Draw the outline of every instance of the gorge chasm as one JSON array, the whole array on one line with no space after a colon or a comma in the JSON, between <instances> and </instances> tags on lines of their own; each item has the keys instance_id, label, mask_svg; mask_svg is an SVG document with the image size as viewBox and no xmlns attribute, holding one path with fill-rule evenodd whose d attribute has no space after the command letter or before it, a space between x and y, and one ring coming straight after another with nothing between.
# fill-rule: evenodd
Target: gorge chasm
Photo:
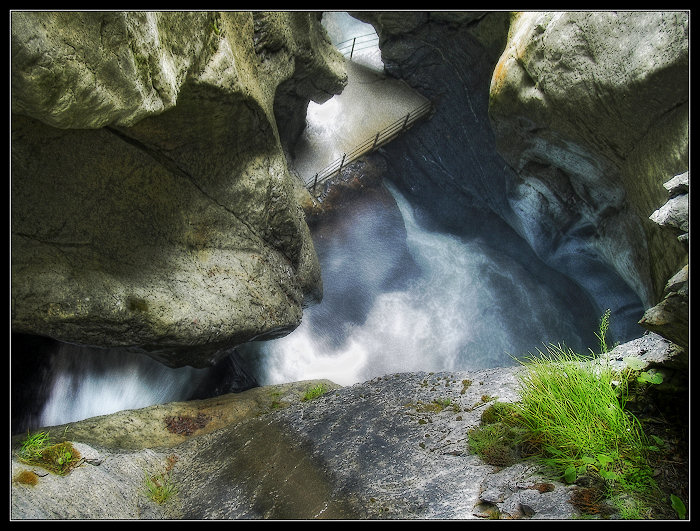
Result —
<instances>
[{"instance_id":1,"label":"gorge chasm","mask_svg":"<svg viewBox=\"0 0 700 531\"><path fill-rule=\"evenodd\" d=\"M487 402L517 402L519 367L512 357L561 340L582 352L595 348L599 316L610 309L610 363L635 358L665 378L645 399L684 430L689 422L689 11L570 12L351 12L353 21L375 30L386 77L401 80L433 103L433 113L399 137L345 169L338 187L322 197L311 193L293 166L310 105L328 103L348 85L347 60L335 47L331 18L321 12L47 12L11 12L11 299L12 519L368 519L577 518L583 513L571 500L581 486L550 478L530 460L503 467L484 463L466 444ZM63 477L29 467L16 458L21 438L30 430L48 429L55 439L71 440L82 456L81 465ZM159 395L107 415L92 413L89 402L160 386ZM178 490L173 499L159 505L143 494L144 475L167 474ZM422 406L448 399L454 409L428 410ZM37 477L33 485L17 480L28 468ZM326 391L319 399L303 397L315 385ZM676 492L689 504L687 484Z\"/></svg>"}]
</instances>

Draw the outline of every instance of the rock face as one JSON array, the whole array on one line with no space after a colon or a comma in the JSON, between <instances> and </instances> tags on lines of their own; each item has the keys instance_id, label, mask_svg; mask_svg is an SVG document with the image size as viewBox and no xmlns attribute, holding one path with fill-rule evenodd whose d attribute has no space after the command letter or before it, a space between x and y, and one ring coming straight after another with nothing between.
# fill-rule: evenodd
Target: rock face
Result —
<instances>
[{"instance_id":1,"label":"rock face","mask_svg":"<svg viewBox=\"0 0 700 531\"><path fill-rule=\"evenodd\" d=\"M299 186L288 172L283 151L299 132L309 99L321 103L342 89L346 80L343 57L330 45L315 13L182 12L12 12L12 330L48 336L64 341L98 346L124 347L148 353L169 366L205 366L217 360L220 350L252 339L285 334L299 325L303 305L320 298L322 288L317 258L298 202Z\"/></svg>"},{"instance_id":2,"label":"rock face","mask_svg":"<svg viewBox=\"0 0 700 531\"><path fill-rule=\"evenodd\" d=\"M92 459L65 476L45 475L39 467L35 486L19 482L20 473L33 470L13 456L11 514L13 519L122 519L143 518L224 519L418 519L482 519L497 511L501 518L566 519L579 514L569 500L576 487L548 479L533 461L502 467L488 465L468 449L467 431L480 424L482 412L492 401L511 402L518 399L518 367L482 371L396 374L341 388L328 382L302 382L261 388L206 400L167 404L90 419L49 429L53 436L73 441L83 457ZM639 357L642 366L659 366L674 360L679 350L658 335L650 334L617 348L609 354L613 364L632 356ZM145 494L145 475L167 472L178 493L160 506ZM321 383L328 391L317 399L303 401L302 392ZM14 453L21 436L12 444Z\"/></svg>"},{"instance_id":3,"label":"rock face","mask_svg":"<svg viewBox=\"0 0 700 531\"><path fill-rule=\"evenodd\" d=\"M639 335L637 322L645 309L659 302L666 280L683 265L685 254L682 244L647 218L664 202L663 181L688 169L688 16L683 12L595 13L591 12L543 13L530 12L511 16L504 12L474 13L390 13L365 12L354 15L373 24L380 36L380 47L388 73L402 78L432 101L436 109L433 118L386 148L393 176L403 191L446 228L461 234L493 234L492 241L524 242L509 244L525 257L529 247L546 268L579 282L598 309L611 308L615 336L630 339Z\"/></svg>"},{"instance_id":4,"label":"rock face","mask_svg":"<svg viewBox=\"0 0 700 531\"><path fill-rule=\"evenodd\" d=\"M668 281L664 290L664 299L654 306L646 311L640 323L644 327L663 336L686 349L689 349L689 267L687 264ZM669 192L669 200L651 215L650 219L677 236L678 240L685 246L687 252L689 245L689 182L688 172L676 176L663 185Z\"/></svg>"},{"instance_id":5,"label":"rock face","mask_svg":"<svg viewBox=\"0 0 700 531\"><path fill-rule=\"evenodd\" d=\"M508 196L514 211L529 210L535 202L539 209L530 222L539 226L538 233L552 233L541 245L549 245L576 232L593 231L586 241L636 291L646 306L656 303L667 279L677 268L684 254L681 246L647 219L663 200L663 182L688 168L688 12L529 12L516 15L512 20L507 46L495 68L491 84L489 112L498 141L498 149L518 174ZM518 230L525 235L533 231L524 218Z\"/></svg>"},{"instance_id":6,"label":"rock face","mask_svg":"<svg viewBox=\"0 0 700 531\"><path fill-rule=\"evenodd\" d=\"M12 518L90 518L277 519L350 518L476 518L482 490L494 504L494 489L500 493L500 503L509 503L513 516L522 516L515 502L528 490L508 491L506 484L528 485L542 480L533 466L520 465L501 472L467 452L467 430L477 425L484 406L481 395L498 393L499 400L513 400L516 380L512 370L471 373L417 373L388 376L346 388L337 388L312 401L300 402L299 398L304 382L285 388L262 388L207 401L165 405L90 419L69 425L66 436L97 454L103 462L98 466L85 464L64 477L43 475L33 487L14 482L12 492ZM176 462L172 470L172 483L178 487L178 496L159 506L144 495L144 474L165 469L169 457ZM568 498L570 488L559 484L557 490L542 496L537 508L539 517L571 517L573 507L552 500ZM169 432L164 419L174 416L194 418L201 413L212 419L208 425L188 436ZM450 399L454 406L443 411L431 410L432 399ZM291 405L280 410L271 409L272 395ZM28 467L13 459L12 473L15 478ZM53 427L50 433L63 434L66 426Z\"/></svg>"}]
</instances>

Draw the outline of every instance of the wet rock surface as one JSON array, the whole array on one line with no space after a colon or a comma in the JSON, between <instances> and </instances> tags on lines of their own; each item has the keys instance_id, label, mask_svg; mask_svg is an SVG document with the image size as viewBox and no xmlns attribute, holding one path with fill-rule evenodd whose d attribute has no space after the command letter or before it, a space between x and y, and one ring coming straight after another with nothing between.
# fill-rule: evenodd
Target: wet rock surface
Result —
<instances>
[{"instance_id":1,"label":"wet rock surface","mask_svg":"<svg viewBox=\"0 0 700 531\"><path fill-rule=\"evenodd\" d=\"M92 458L65 477L43 476L32 486L16 482L12 484L12 518L45 518L288 519L476 519L498 517L505 519L569 519L581 513L570 501L577 485L566 485L547 476L534 462L526 461L503 467L490 466L468 450L468 431L480 424L482 411L495 401L517 401L517 367L478 371L392 374L347 387L316 381L265 387L207 400L168 404L106 416L51 428L51 432L77 442L82 455ZM666 363L677 355L667 340L651 334L613 350L611 360L641 355L642 365ZM161 505L152 502L143 492L144 474L167 469L178 493ZM189 434L171 432L164 419L207 415L212 420ZM320 383L326 385L326 393L312 400L303 400L304 391ZM13 456L12 477L28 469Z\"/></svg>"}]
</instances>

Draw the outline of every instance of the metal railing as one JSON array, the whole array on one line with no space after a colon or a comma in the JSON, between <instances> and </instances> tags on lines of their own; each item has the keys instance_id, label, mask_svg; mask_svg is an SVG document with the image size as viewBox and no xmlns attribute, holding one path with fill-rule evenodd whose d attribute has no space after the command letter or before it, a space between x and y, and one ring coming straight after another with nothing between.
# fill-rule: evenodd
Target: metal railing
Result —
<instances>
[{"instance_id":1,"label":"metal railing","mask_svg":"<svg viewBox=\"0 0 700 531\"><path fill-rule=\"evenodd\" d=\"M344 56L352 59L354 53L367 49L377 47L379 38L375 32L355 37L334 45Z\"/></svg>"},{"instance_id":2,"label":"metal railing","mask_svg":"<svg viewBox=\"0 0 700 531\"><path fill-rule=\"evenodd\" d=\"M433 109L431 101L427 102L410 112L406 115L377 133L358 146L352 151L348 153L344 153L342 157L336 160L314 175L314 177L305 183L306 187L314 193L318 184L324 182L334 175L339 174L345 166L367 153L379 148L408 129L419 120L429 114Z\"/></svg>"}]
</instances>

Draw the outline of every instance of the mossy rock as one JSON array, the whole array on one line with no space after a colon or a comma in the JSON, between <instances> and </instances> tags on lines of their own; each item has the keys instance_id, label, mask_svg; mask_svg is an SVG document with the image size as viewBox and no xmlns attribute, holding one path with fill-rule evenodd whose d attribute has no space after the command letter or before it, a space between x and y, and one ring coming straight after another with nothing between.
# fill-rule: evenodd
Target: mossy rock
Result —
<instances>
[{"instance_id":1,"label":"mossy rock","mask_svg":"<svg viewBox=\"0 0 700 531\"><path fill-rule=\"evenodd\" d=\"M494 402L482 412L481 419L482 424L491 424L501 422L509 426L516 426L519 422L519 418L517 406L511 403L501 402Z\"/></svg>"},{"instance_id":2,"label":"mossy rock","mask_svg":"<svg viewBox=\"0 0 700 531\"><path fill-rule=\"evenodd\" d=\"M53 473L60 475L66 475L81 462L81 455L75 447L68 441L65 441L60 443L45 447L33 457L28 459L20 458L20 461L26 464L31 465L39 466Z\"/></svg>"}]
</instances>

